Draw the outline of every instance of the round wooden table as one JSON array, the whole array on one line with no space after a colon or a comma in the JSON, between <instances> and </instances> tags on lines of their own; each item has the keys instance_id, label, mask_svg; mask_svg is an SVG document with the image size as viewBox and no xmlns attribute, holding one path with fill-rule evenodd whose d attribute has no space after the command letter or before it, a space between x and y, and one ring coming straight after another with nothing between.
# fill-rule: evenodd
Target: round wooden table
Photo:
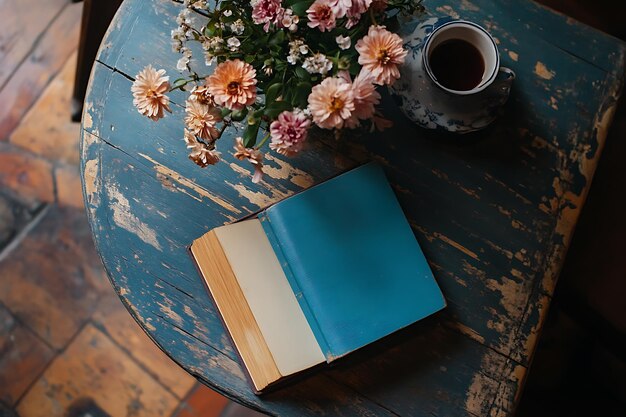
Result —
<instances>
[{"instance_id":1,"label":"round wooden table","mask_svg":"<svg viewBox=\"0 0 626 417\"><path fill-rule=\"evenodd\" d=\"M182 137L184 95L173 92L173 113L157 123L139 115L132 105L131 80L147 63L165 69L175 79L177 55L170 50L170 33L182 4L166 0L125 0L103 41L92 75L83 113L82 164L85 200L97 248L117 293L150 337L177 363L211 388L245 405L275 415L310 416L416 416L449 415L502 416L513 412L576 220L589 187L622 82L624 49L618 41L526 1L425 1L428 10L459 16L485 25L499 42L503 65L516 70L518 77L503 116L491 128L470 137L453 137L417 129L403 118L390 100L385 106L396 127L382 134L336 140L311 138L309 151L295 160L268 154L265 180L257 185L250 182L249 166L232 158L228 137L221 141L224 161L205 170L188 161ZM242 372L241 365L186 248L194 239L214 227L247 216L276 201L371 158L382 163L448 302L448 309L273 393L255 396Z\"/></svg>"}]
</instances>

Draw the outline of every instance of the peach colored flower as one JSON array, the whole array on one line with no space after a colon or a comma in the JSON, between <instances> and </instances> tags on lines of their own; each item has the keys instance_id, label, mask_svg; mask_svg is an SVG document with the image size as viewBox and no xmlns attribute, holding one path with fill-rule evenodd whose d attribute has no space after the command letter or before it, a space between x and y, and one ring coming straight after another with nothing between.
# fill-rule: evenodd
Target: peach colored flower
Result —
<instances>
[{"instance_id":1,"label":"peach colored flower","mask_svg":"<svg viewBox=\"0 0 626 417\"><path fill-rule=\"evenodd\" d=\"M359 54L358 63L362 65L363 69L369 71L373 76L376 84L383 85L391 84L396 79L401 77L397 66L403 63L407 52L402 45L402 39L396 34L389 32L382 26L375 26L373 25L369 27L368 34L359 40L355 47Z\"/></svg>"},{"instance_id":2,"label":"peach colored flower","mask_svg":"<svg viewBox=\"0 0 626 417\"><path fill-rule=\"evenodd\" d=\"M206 140L213 141L217 139L220 135L219 131L216 127L216 123L222 121L221 112L215 106L208 104L203 104L199 101L190 99L186 101L186 106L185 111L187 115L185 119L186 128L190 130L194 134Z\"/></svg>"},{"instance_id":3,"label":"peach colored flower","mask_svg":"<svg viewBox=\"0 0 626 417\"><path fill-rule=\"evenodd\" d=\"M207 166L216 164L220 159L220 152L215 150L214 145L212 148L208 145L198 141L193 133L185 129L184 134L184 139L187 145L187 148L190 149L189 159L198 165L203 168Z\"/></svg>"},{"instance_id":4,"label":"peach colored flower","mask_svg":"<svg viewBox=\"0 0 626 417\"><path fill-rule=\"evenodd\" d=\"M313 120L319 127L328 129L337 128L339 129L343 127L345 122L350 119L355 108L351 84L344 79L336 77L328 77L319 84L314 86L308 98L309 109L311 112Z\"/></svg>"},{"instance_id":5,"label":"peach colored flower","mask_svg":"<svg viewBox=\"0 0 626 417\"><path fill-rule=\"evenodd\" d=\"M233 60L228 60L218 65L213 74L207 78L207 87L214 100L218 105L226 107L232 110L242 110L245 106L253 104L256 98L256 71L251 65L238 59Z\"/></svg>"},{"instance_id":6,"label":"peach colored flower","mask_svg":"<svg viewBox=\"0 0 626 417\"><path fill-rule=\"evenodd\" d=\"M336 16L330 0L317 0L306 10L308 21L307 25L312 28L318 27L321 32L332 30L336 25Z\"/></svg>"},{"instance_id":7,"label":"peach colored flower","mask_svg":"<svg viewBox=\"0 0 626 417\"><path fill-rule=\"evenodd\" d=\"M270 149L274 150L281 154L288 156L293 156L301 150L307 137L308 131L311 123L302 110L297 110L291 112L286 110L280 114L275 121L271 123L270 128L271 138Z\"/></svg>"},{"instance_id":8,"label":"peach colored flower","mask_svg":"<svg viewBox=\"0 0 626 417\"><path fill-rule=\"evenodd\" d=\"M234 140L236 141L234 148L235 150L234 157L240 160L244 160L246 159L253 164L255 170L252 179L252 183L257 183L262 179L263 173L262 169L263 165L262 163L263 155L258 149L248 148L244 146L242 137L238 137Z\"/></svg>"},{"instance_id":9,"label":"peach colored flower","mask_svg":"<svg viewBox=\"0 0 626 417\"><path fill-rule=\"evenodd\" d=\"M165 69L156 70L149 65L136 75L135 80L130 88L133 95L133 104L141 114L148 117L154 121L164 117L164 110L171 112L169 105L169 99L165 94L170 89L169 76L165 75Z\"/></svg>"},{"instance_id":10,"label":"peach colored flower","mask_svg":"<svg viewBox=\"0 0 626 417\"><path fill-rule=\"evenodd\" d=\"M202 104L215 105L213 98L209 92L207 85L199 85L201 86L196 86L191 90L190 94L189 99L197 101Z\"/></svg>"},{"instance_id":11,"label":"peach colored flower","mask_svg":"<svg viewBox=\"0 0 626 417\"><path fill-rule=\"evenodd\" d=\"M375 114L375 106L380 103L381 96L376 90L371 74L366 71L361 71L357 76L352 83L352 89L355 108L350 119L347 123L348 127L353 128L359 125L359 120L364 120L369 119Z\"/></svg>"}]
</instances>

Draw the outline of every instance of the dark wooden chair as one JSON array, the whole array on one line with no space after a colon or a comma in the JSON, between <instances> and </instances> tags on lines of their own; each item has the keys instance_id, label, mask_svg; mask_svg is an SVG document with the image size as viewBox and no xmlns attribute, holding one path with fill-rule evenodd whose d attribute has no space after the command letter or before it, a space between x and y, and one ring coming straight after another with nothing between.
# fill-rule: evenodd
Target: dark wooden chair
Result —
<instances>
[{"instance_id":1,"label":"dark wooden chair","mask_svg":"<svg viewBox=\"0 0 626 417\"><path fill-rule=\"evenodd\" d=\"M77 64L72 101L71 117L72 121L79 122L81 118L84 99L92 66L102 39L113 17L123 0L84 0ZM71 0L75 3L83 0Z\"/></svg>"}]
</instances>

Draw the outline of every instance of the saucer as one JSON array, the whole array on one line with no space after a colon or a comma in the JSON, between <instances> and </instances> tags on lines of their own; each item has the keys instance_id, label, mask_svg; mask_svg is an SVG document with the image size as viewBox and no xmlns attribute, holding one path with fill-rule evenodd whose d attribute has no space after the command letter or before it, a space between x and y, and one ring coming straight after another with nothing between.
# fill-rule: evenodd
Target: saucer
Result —
<instances>
[{"instance_id":1,"label":"saucer","mask_svg":"<svg viewBox=\"0 0 626 417\"><path fill-rule=\"evenodd\" d=\"M427 129L436 129L459 133L467 133L483 129L496 119L509 96L511 84L515 76L514 72L506 68L500 68L498 75L492 84L481 92L469 95L457 95L449 93L435 84L427 74L424 67L422 57L422 50L426 39L437 27L456 20L449 17L439 18L433 17L422 21L405 23L401 31L404 42L404 47L409 51L404 64L399 67L401 78L388 88L392 95L406 116L416 124Z\"/></svg>"}]
</instances>

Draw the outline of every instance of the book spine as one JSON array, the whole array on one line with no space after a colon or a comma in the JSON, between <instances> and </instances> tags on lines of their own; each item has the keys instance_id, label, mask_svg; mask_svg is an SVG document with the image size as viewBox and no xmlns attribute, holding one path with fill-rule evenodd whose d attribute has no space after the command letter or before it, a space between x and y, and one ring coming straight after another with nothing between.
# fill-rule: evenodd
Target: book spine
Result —
<instances>
[{"instance_id":1,"label":"book spine","mask_svg":"<svg viewBox=\"0 0 626 417\"><path fill-rule=\"evenodd\" d=\"M300 286L291 266L282 248L282 245L275 232L269 217L267 211L262 211L258 217L262 226L286 276L300 306L322 351L327 357L330 351L329 346L322 332L318 322L303 293L300 288Z\"/></svg>"}]
</instances>

